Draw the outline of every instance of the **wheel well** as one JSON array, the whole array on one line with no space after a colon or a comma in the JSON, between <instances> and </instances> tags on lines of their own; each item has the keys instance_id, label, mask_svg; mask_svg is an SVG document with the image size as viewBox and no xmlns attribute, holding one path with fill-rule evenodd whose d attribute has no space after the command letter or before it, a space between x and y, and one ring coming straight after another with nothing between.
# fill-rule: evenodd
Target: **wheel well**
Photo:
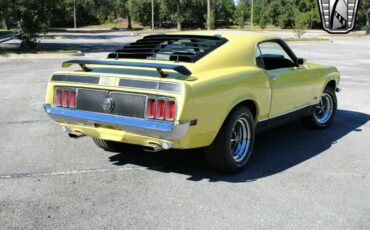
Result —
<instances>
[{"instance_id":1,"label":"wheel well","mask_svg":"<svg viewBox=\"0 0 370 230\"><path fill-rule=\"evenodd\" d=\"M326 88L329 87L333 89L335 92L336 86L336 82L333 80L329 81L329 82L326 87Z\"/></svg>"},{"instance_id":2,"label":"wheel well","mask_svg":"<svg viewBox=\"0 0 370 230\"><path fill-rule=\"evenodd\" d=\"M246 100L241 102L233 108L233 110L238 107L241 106L245 106L250 109L251 112L253 116L255 121L256 121L257 117L257 107L255 102L251 100Z\"/></svg>"}]
</instances>

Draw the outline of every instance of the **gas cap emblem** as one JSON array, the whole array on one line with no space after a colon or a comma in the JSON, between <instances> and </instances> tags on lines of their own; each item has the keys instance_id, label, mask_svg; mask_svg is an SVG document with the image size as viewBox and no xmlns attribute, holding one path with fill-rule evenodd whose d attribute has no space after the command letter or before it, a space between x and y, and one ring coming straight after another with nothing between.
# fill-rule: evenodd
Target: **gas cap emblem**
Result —
<instances>
[{"instance_id":1,"label":"gas cap emblem","mask_svg":"<svg viewBox=\"0 0 370 230\"><path fill-rule=\"evenodd\" d=\"M102 105L103 110L108 113L112 112L114 108L114 101L112 97L111 96L107 96L109 97L104 98Z\"/></svg>"}]
</instances>

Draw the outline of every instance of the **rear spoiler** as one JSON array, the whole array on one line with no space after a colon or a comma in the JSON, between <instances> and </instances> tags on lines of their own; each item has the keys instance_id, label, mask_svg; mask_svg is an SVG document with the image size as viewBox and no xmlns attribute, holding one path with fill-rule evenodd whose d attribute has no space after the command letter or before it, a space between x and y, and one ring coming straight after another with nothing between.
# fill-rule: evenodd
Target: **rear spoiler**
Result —
<instances>
[{"instance_id":1,"label":"rear spoiler","mask_svg":"<svg viewBox=\"0 0 370 230\"><path fill-rule=\"evenodd\" d=\"M192 74L191 71L184 66L180 65L167 64L153 63L131 62L116 61L94 60L71 60L63 63L62 66L64 68L70 67L74 64L76 64L80 65L83 70L87 72L92 70L85 66L88 65L100 65L121 66L135 67L150 68L155 68L158 72L162 78L164 78L168 75L162 71L162 69L166 69L173 70L179 73L187 76Z\"/></svg>"}]
</instances>

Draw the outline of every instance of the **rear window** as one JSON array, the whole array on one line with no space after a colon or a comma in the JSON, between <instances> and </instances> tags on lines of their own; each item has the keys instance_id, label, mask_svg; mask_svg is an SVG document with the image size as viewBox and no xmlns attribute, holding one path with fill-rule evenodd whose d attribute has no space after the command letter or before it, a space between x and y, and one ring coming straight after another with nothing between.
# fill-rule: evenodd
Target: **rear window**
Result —
<instances>
[{"instance_id":1,"label":"rear window","mask_svg":"<svg viewBox=\"0 0 370 230\"><path fill-rule=\"evenodd\" d=\"M181 35L151 35L125 46L121 49L109 54L108 58L114 59L123 58L137 59L160 60L180 62L195 62L222 45L227 42L227 39L217 36Z\"/></svg>"}]
</instances>

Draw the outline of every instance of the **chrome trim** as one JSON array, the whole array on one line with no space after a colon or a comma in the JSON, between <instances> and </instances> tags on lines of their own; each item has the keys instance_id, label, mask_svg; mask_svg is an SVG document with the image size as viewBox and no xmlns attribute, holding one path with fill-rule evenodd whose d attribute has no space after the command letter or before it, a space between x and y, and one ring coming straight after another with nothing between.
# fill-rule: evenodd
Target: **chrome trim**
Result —
<instances>
[{"instance_id":1,"label":"chrome trim","mask_svg":"<svg viewBox=\"0 0 370 230\"><path fill-rule=\"evenodd\" d=\"M163 119L156 119L156 113L157 111L155 110L154 117L147 117L147 112L148 100L150 99L154 99L156 104L155 107L156 110L157 106L157 103L159 99L165 100L165 110L166 112L167 103L170 101L174 101L175 103L175 111L174 118L176 118L177 114L177 102L175 98L159 96L150 95L152 96L147 96L147 98L145 104L144 118L147 119L151 119L159 121L173 122L175 120L165 120L165 115Z\"/></svg>"},{"instance_id":2,"label":"chrome trim","mask_svg":"<svg viewBox=\"0 0 370 230\"><path fill-rule=\"evenodd\" d=\"M287 112L282 113L271 117L260 120L257 121L260 122L261 122L276 118L282 116L286 115L290 113L295 112L299 110L307 108L311 106L314 106L315 104L311 105L309 105L300 107L289 111Z\"/></svg>"},{"instance_id":3,"label":"chrome trim","mask_svg":"<svg viewBox=\"0 0 370 230\"><path fill-rule=\"evenodd\" d=\"M172 122L167 122L155 120L150 120L144 119L134 118L105 114L68 109L56 107L47 104L43 106L45 110L52 119L57 122L69 124L81 125L90 126L94 127L99 124L113 126L127 132L134 133L140 135L151 137L159 138L169 140L177 140L182 138L187 132L189 127L189 123L175 124Z\"/></svg>"},{"instance_id":4,"label":"chrome trim","mask_svg":"<svg viewBox=\"0 0 370 230\"><path fill-rule=\"evenodd\" d=\"M57 90L59 89L63 91L63 90L67 90L72 91L70 90L75 90L76 94L75 108L71 108L67 107L70 109L77 109L78 105L78 88L72 87L60 87L58 86L54 88L53 101L53 106L55 102L56 94ZM70 100L70 98L71 94L69 94L68 100ZM65 108L63 107L62 106L62 105L56 107Z\"/></svg>"}]
</instances>

